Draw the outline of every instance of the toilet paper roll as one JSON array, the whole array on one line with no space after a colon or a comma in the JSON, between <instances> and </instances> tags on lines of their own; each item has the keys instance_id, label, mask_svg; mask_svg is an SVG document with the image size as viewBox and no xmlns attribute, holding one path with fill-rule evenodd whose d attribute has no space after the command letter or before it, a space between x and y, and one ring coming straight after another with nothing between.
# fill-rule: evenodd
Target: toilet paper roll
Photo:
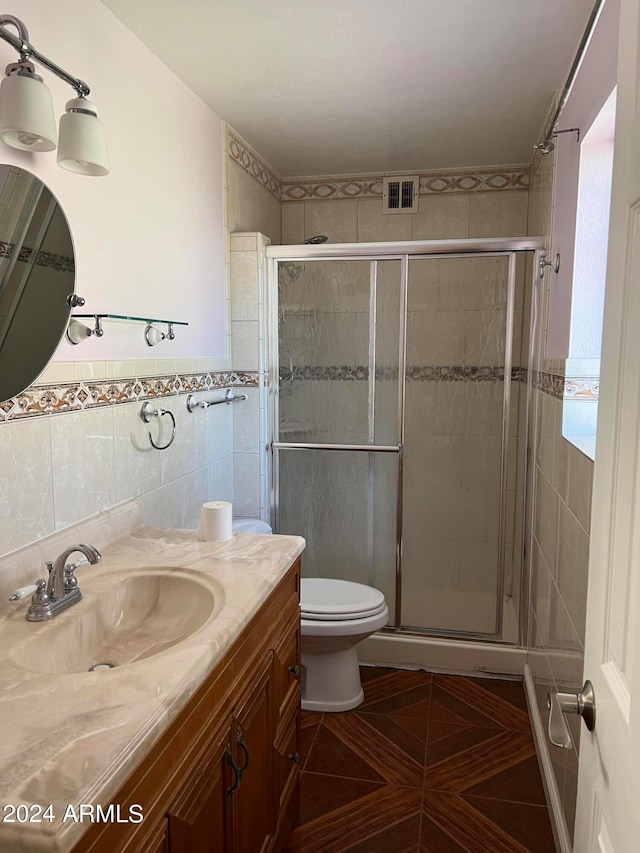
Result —
<instances>
[{"instance_id":1,"label":"toilet paper roll","mask_svg":"<svg viewBox=\"0 0 640 853\"><path fill-rule=\"evenodd\" d=\"M232 538L232 503L224 501L211 501L203 504L198 529L198 539L204 541L224 541Z\"/></svg>"}]
</instances>

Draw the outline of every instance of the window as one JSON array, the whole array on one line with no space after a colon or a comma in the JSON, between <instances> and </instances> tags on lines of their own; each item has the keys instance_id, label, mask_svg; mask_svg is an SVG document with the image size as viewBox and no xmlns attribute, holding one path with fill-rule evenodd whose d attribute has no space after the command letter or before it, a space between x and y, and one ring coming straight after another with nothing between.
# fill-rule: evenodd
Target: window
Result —
<instances>
[{"instance_id":1,"label":"window","mask_svg":"<svg viewBox=\"0 0 640 853\"><path fill-rule=\"evenodd\" d=\"M579 176L572 291L569 354L565 367L566 377L563 408L563 435L591 458L595 458L596 433L602 328L605 288L614 142L616 91L614 90L584 137L580 147Z\"/></svg>"}]
</instances>

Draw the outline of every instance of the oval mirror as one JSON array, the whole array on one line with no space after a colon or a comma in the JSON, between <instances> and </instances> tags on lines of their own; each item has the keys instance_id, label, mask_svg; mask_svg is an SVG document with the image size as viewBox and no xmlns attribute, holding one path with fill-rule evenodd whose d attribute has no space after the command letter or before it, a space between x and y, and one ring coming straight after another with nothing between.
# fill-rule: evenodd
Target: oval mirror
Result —
<instances>
[{"instance_id":1,"label":"oval mirror","mask_svg":"<svg viewBox=\"0 0 640 853\"><path fill-rule=\"evenodd\" d=\"M38 378L51 359L65 331L70 313L68 297L74 293L75 277L72 237L64 213L49 189L35 176L20 168L0 164L0 401L5 401L19 394Z\"/></svg>"}]
</instances>

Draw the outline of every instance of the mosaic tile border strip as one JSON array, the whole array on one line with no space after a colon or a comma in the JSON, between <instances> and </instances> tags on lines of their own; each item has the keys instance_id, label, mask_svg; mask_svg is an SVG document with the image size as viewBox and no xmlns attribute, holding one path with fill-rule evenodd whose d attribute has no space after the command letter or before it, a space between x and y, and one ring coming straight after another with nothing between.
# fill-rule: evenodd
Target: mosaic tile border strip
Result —
<instances>
[{"instance_id":1,"label":"mosaic tile border strip","mask_svg":"<svg viewBox=\"0 0 640 853\"><path fill-rule=\"evenodd\" d=\"M568 377L537 370L534 374L534 387L539 390L561 400L583 400L598 401L600 377Z\"/></svg>"},{"instance_id":2,"label":"mosaic tile border strip","mask_svg":"<svg viewBox=\"0 0 640 853\"><path fill-rule=\"evenodd\" d=\"M529 190L529 167L524 165L515 167L474 170L419 172L419 194L423 196L436 194L515 190ZM282 180L281 195L282 203L291 202L364 198L383 198L383 174L378 175L330 177L313 179L286 179Z\"/></svg>"},{"instance_id":3,"label":"mosaic tile border strip","mask_svg":"<svg viewBox=\"0 0 640 853\"><path fill-rule=\"evenodd\" d=\"M406 374L408 381L480 382L487 381L504 381L504 367L458 366L416 366L407 368ZM369 377L369 366L360 365L358 366L332 366L324 367L304 366L293 368L280 368L279 377L281 381L313 380L322 381L367 381ZM398 380L398 367L377 367L375 373L377 381ZM526 382L527 368L513 367L511 373L512 381Z\"/></svg>"},{"instance_id":4,"label":"mosaic tile border strip","mask_svg":"<svg viewBox=\"0 0 640 853\"><path fill-rule=\"evenodd\" d=\"M534 371L533 376L533 384L536 389L548 394L558 399L563 399L564 389L564 378L563 376L542 371Z\"/></svg>"},{"instance_id":5,"label":"mosaic tile border strip","mask_svg":"<svg viewBox=\"0 0 640 853\"><path fill-rule=\"evenodd\" d=\"M227 134L227 146L229 155L249 174L255 178L280 201L281 195L281 179L277 172L255 153L246 142L236 135L228 127Z\"/></svg>"},{"instance_id":6,"label":"mosaic tile border strip","mask_svg":"<svg viewBox=\"0 0 640 853\"><path fill-rule=\"evenodd\" d=\"M110 380L86 380L55 385L32 386L16 397L0 403L0 423L47 415L84 411L105 406L130 403L194 392L208 391L226 387L259 386L260 376L259 372L246 372L229 371L225 372L209 372Z\"/></svg>"},{"instance_id":7,"label":"mosaic tile border strip","mask_svg":"<svg viewBox=\"0 0 640 853\"><path fill-rule=\"evenodd\" d=\"M35 258L35 265L39 266L52 268L56 271L73 272L75 271L74 257L47 252L40 250ZM0 258L10 259L15 249L15 244L4 241L0 241ZM22 246L19 251L17 260L21 262L27 262L33 253L33 249L28 247Z\"/></svg>"}]
</instances>

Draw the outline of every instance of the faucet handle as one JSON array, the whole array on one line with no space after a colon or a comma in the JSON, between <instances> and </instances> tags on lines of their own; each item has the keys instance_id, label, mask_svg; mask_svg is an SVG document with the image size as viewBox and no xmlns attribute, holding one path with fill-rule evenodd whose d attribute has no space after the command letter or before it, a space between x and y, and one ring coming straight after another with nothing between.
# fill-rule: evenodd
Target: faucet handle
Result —
<instances>
[{"instance_id":1,"label":"faucet handle","mask_svg":"<svg viewBox=\"0 0 640 853\"><path fill-rule=\"evenodd\" d=\"M32 603L38 595L37 601L42 602L41 592L46 589L46 581L43 579L38 579L35 583L16 589L8 598L9 601L19 601L31 595L32 597ZM45 603L49 600L45 591L44 595L46 596Z\"/></svg>"},{"instance_id":2,"label":"faucet handle","mask_svg":"<svg viewBox=\"0 0 640 853\"><path fill-rule=\"evenodd\" d=\"M32 597L32 604L46 604L50 601L48 592L46 591L47 581L41 578L37 580L35 585L36 589Z\"/></svg>"},{"instance_id":3,"label":"faucet handle","mask_svg":"<svg viewBox=\"0 0 640 853\"><path fill-rule=\"evenodd\" d=\"M78 587L78 581L74 573L75 570L78 566L88 562L80 560L78 562L66 565L64 568L65 580L64 585L66 593L67 592Z\"/></svg>"},{"instance_id":4,"label":"faucet handle","mask_svg":"<svg viewBox=\"0 0 640 853\"><path fill-rule=\"evenodd\" d=\"M21 600L34 593L37 588L35 583L17 589L9 596L8 601L17 601Z\"/></svg>"}]
</instances>

